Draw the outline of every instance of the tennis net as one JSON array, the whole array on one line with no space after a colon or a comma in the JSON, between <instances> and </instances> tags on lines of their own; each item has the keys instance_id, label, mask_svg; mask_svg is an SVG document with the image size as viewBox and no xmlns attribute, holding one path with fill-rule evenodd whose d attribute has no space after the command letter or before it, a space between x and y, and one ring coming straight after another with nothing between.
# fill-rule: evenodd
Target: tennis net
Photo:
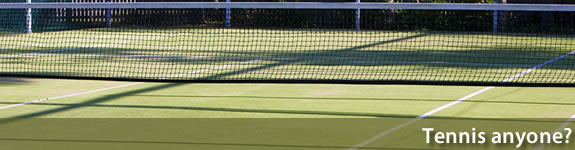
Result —
<instances>
[{"instance_id":1,"label":"tennis net","mask_svg":"<svg viewBox=\"0 0 575 150\"><path fill-rule=\"evenodd\" d=\"M266 83L346 83L369 84L429 84L535 86L575 86L575 20L575 5L531 4L453 4L413 3L303 3L236 2L230 3L164 2L160 3L134 2L128 3L7 3L0 5L0 76L11 77L23 77L179 82Z\"/></svg>"}]
</instances>

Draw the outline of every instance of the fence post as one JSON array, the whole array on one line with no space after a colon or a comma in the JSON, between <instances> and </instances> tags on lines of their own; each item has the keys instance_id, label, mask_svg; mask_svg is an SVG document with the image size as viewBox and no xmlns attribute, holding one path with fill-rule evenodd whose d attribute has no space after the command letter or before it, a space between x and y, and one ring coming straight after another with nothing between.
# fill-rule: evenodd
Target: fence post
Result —
<instances>
[{"instance_id":1,"label":"fence post","mask_svg":"<svg viewBox=\"0 0 575 150\"><path fill-rule=\"evenodd\" d=\"M231 27L231 10L230 8L226 8L226 27L229 27L227 28ZM226 0L226 3L230 3L232 1L230 0Z\"/></svg>"},{"instance_id":2,"label":"fence post","mask_svg":"<svg viewBox=\"0 0 575 150\"><path fill-rule=\"evenodd\" d=\"M106 25L107 27L111 27L112 24L111 19L111 8L107 8L106 11ZM106 3L111 3L111 0L105 0Z\"/></svg>"},{"instance_id":3,"label":"fence post","mask_svg":"<svg viewBox=\"0 0 575 150\"><path fill-rule=\"evenodd\" d=\"M356 8L355 22L355 26L356 30L360 30L360 25L361 25L360 21L361 17L361 10L359 7L357 10ZM361 1L362 0L356 0L356 2L358 5Z\"/></svg>"},{"instance_id":4,"label":"fence post","mask_svg":"<svg viewBox=\"0 0 575 150\"><path fill-rule=\"evenodd\" d=\"M32 10L31 8L27 8L26 11L27 12L26 17L26 33L32 33ZM32 3L31 0L27 0L26 3Z\"/></svg>"},{"instance_id":5,"label":"fence post","mask_svg":"<svg viewBox=\"0 0 575 150\"><path fill-rule=\"evenodd\" d=\"M492 30L493 28L493 33L497 33L498 31L498 21L499 15L497 10L494 10L493 13L493 25ZM498 0L494 0L493 3L495 6L498 2Z\"/></svg>"}]
</instances>

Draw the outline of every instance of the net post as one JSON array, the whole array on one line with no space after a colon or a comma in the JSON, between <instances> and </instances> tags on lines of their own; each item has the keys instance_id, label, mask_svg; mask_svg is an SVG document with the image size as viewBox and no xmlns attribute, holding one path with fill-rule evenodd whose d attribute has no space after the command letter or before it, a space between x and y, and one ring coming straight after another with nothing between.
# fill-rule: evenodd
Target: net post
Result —
<instances>
[{"instance_id":1,"label":"net post","mask_svg":"<svg viewBox=\"0 0 575 150\"><path fill-rule=\"evenodd\" d=\"M26 8L26 33L32 33L32 9L30 8ZM26 3L32 3L31 0L26 0Z\"/></svg>"},{"instance_id":2,"label":"net post","mask_svg":"<svg viewBox=\"0 0 575 150\"><path fill-rule=\"evenodd\" d=\"M226 8L226 27L229 27L227 28L231 27L231 10L230 8ZM232 1L230 0L226 0L226 3L230 3Z\"/></svg>"},{"instance_id":3,"label":"net post","mask_svg":"<svg viewBox=\"0 0 575 150\"><path fill-rule=\"evenodd\" d=\"M493 28L493 33L497 33L498 31L498 19L499 15L497 10L494 10L493 13L493 25L492 30ZM498 1L500 0L494 0L493 3L494 4L498 4Z\"/></svg>"},{"instance_id":4,"label":"net post","mask_svg":"<svg viewBox=\"0 0 575 150\"><path fill-rule=\"evenodd\" d=\"M355 22L355 26L356 30L360 30L360 25L361 25L360 21L361 17L361 10L359 7L357 10L356 8ZM356 3L359 3L357 4L361 3L361 0L356 0Z\"/></svg>"},{"instance_id":5,"label":"net post","mask_svg":"<svg viewBox=\"0 0 575 150\"><path fill-rule=\"evenodd\" d=\"M106 23L106 27L111 27L111 8L107 8L106 11L106 21L105 19ZM111 0L105 0L106 3L111 3Z\"/></svg>"}]
</instances>

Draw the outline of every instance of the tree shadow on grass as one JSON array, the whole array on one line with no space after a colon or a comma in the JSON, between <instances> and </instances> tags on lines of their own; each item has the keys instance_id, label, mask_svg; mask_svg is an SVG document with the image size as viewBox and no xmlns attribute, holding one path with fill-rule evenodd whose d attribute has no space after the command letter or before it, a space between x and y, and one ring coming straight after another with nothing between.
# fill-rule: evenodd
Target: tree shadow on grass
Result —
<instances>
[{"instance_id":1,"label":"tree shadow on grass","mask_svg":"<svg viewBox=\"0 0 575 150\"><path fill-rule=\"evenodd\" d=\"M164 84L162 85L156 86L148 88L144 88L130 91L121 93L119 94L108 95L98 98L90 100L75 104L70 105L63 107L46 110L32 113L24 114L18 116L12 117L15 118L30 118L37 117L45 115L50 114L66 111L81 107L95 104L112 100L122 97L136 94L149 92L157 90L169 88L179 86L183 84Z\"/></svg>"},{"instance_id":2,"label":"tree shadow on grass","mask_svg":"<svg viewBox=\"0 0 575 150\"><path fill-rule=\"evenodd\" d=\"M193 44L183 44L191 48L172 50L171 48L151 45L143 49L136 48L92 47L39 54L41 58L48 57L52 60L40 65L36 57L24 57L4 59L0 59L0 65L11 66L16 65L33 66L31 70L45 70L43 72L7 70L11 76L23 76L31 74L53 78L61 74L61 78L84 77L92 77L111 80L134 79L159 81L164 76L161 72L168 70L178 70L180 74L190 71L182 68L201 67L217 67L222 64L229 65L258 60L258 63L244 64L249 69L230 70L226 73L215 72L207 76L203 74L192 74L178 79L184 81L247 80L327 80L372 81L429 81L431 77L435 82L483 82L496 83L522 71L519 70L530 68L565 54L566 48L571 45L554 46L507 43L503 45L492 45L475 42L471 45L467 45L459 43L441 43L457 46L455 51L444 45L433 45L416 39L421 37L432 36L429 40L436 40L435 35L441 36L448 33L419 33L421 34L397 36L396 39L386 40L347 48L331 47L328 44L324 50L308 50L305 46L299 47L272 47L268 49L264 46L255 45L254 49L219 46L210 45L208 40L199 45L209 48L193 48ZM547 81L551 75L562 74L561 76L554 76L558 81L552 81L559 83L575 82L571 80L575 75L575 66L571 58L567 58L545 66L546 71L530 73L538 75L517 82L526 83ZM175 42L166 45L173 45L182 44ZM242 77L232 76L242 74ZM142 69L146 65L151 67ZM400 42L411 42L406 44Z\"/></svg>"},{"instance_id":3,"label":"tree shadow on grass","mask_svg":"<svg viewBox=\"0 0 575 150\"><path fill-rule=\"evenodd\" d=\"M318 115L333 116L352 117L375 118L415 118L420 115L397 114L377 113L344 112L328 111L287 110L269 109L234 108L210 107L180 106L168 106L146 105L132 105L110 104L83 104L85 103L78 104L70 103L72 104L60 103L33 103L28 105L51 106L61 106L68 109L59 109L59 111L63 111L75 108L85 107L84 108L90 107L99 108L115 108L148 109L158 109L181 110L190 110L209 111L226 112L249 113L258 113L281 114L306 115ZM430 116L426 118L432 119L461 120L497 121L506 121L529 122L563 122L565 120L533 118L472 118L462 117L440 116ZM0 124L43 115L47 113L34 113L32 114L22 115L6 119L0 119ZM19 103L0 102L0 104L17 104ZM50 113L56 112L55 110ZM570 105L575 105L571 103Z\"/></svg>"},{"instance_id":4,"label":"tree shadow on grass","mask_svg":"<svg viewBox=\"0 0 575 150\"><path fill-rule=\"evenodd\" d=\"M523 64L532 64L536 65L541 60L549 60L548 58L557 56L550 56L536 57L539 59L530 59L533 55L522 52L503 52L496 50L491 50L445 51L376 51L364 50L358 51L361 49L410 39L425 36L425 34L374 43L335 51L326 51L315 53L286 53L276 54L268 52L264 53L250 52L241 52L233 54L234 57L227 56L215 59L208 59L206 63L223 60L228 61L238 55L238 58L232 61L239 61L258 60L262 58L280 58L278 62L238 70L224 73L215 74L207 77L199 78L199 80L205 80L218 79L247 72L267 69L279 66L294 64L305 64L323 66L336 66L340 65L365 66L383 66L393 64L398 64L400 61L409 60L405 65L413 65L408 63L419 62L432 62L424 65L433 66L444 66L445 64L440 62L450 61L457 62L461 61L480 64L483 62L493 63L510 64L510 66L499 66L504 68L513 67L516 63ZM170 106L117 105L105 104L99 104L101 103L115 100L121 97L143 95L141 94L164 89L168 89L183 85L181 84L170 83L116 94L108 95L74 104L38 103L28 105L55 105L60 107L16 116L10 119L0 120L0 124L12 122L22 118L33 118L67 111L84 107L105 107L128 108L155 109L186 110L214 111L233 112L264 113L282 114L315 115L349 116L354 117L383 117L406 118L414 118L418 115L384 114L378 113L339 112L325 111L314 111L284 110L232 108L202 107ZM233 143L166 142L148 141L130 141L64 140L20 139L0 139L6 141L73 142L114 143L178 144L201 145L253 146L268 147L318 148L346 148L348 147L328 146L298 145L249 144ZM490 61L480 60L496 54L503 54L506 56L515 56L523 60L520 62L510 62L503 58L499 58L494 61ZM159 58L151 61L175 63L184 63L192 61L185 58ZM488 101L466 101L469 102L478 102L524 104L554 104L552 103L498 102ZM115 53L132 50L118 50L111 49L103 51L111 51ZM446 117L436 117L457 120L466 118ZM465 65L459 65L447 64L458 67L469 67ZM382 148L376 147L373 149L399 149L397 148ZM361 99L364 100L391 100L389 99ZM315 98L323 100L335 100L330 98ZM447 100L424 100L427 101L449 101ZM465 60L475 58L477 62ZM244 98L265 98L263 97L241 97ZM485 67L488 69L495 67L489 65ZM102 52L101 48L93 52ZM72 51L67 51L63 53L76 53ZM403 100L418 101L413 99L405 99ZM556 105L572 105L562 103ZM391 60L380 61L384 58ZM127 52L126 55L134 55ZM282 99L294 99L292 97ZM570 66L565 69L572 69ZM510 119L499 119L502 120L512 120ZM422 57L412 57L414 56L424 56ZM102 58L94 57L98 60ZM199 63L196 58L195 63ZM473 66L475 70L478 66ZM441 63L432 63L437 61Z\"/></svg>"},{"instance_id":5,"label":"tree shadow on grass","mask_svg":"<svg viewBox=\"0 0 575 150\"><path fill-rule=\"evenodd\" d=\"M20 78L4 77L0 77L0 86L7 85L16 85L28 83L29 81L25 79Z\"/></svg>"},{"instance_id":6,"label":"tree shadow on grass","mask_svg":"<svg viewBox=\"0 0 575 150\"><path fill-rule=\"evenodd\" d=\"M328 148L333 149L346 149L350 146L330 146L312 145L280 144L260 144L238 143L226 143L204 142L177 142L155 141L137 141L115 140L92 140L70 139L34 139L12 138L0 138L0 141L7 141L30 142L51 142L74 143L87 143L110 144L161 144L182 145L186 145L195 146L199 145L212 146L234 146L237 148L247 147L247 148L251 147L284 148L295 148L299 149L306 148L306 149L313 148L324 149ZM375 147L363 147L360 149L379 149L386 150L390 149L407 150L428 150L430 149L407 148L397 148ZM436 150L442 150L440 149L433 149Z\"/></svg>"},{"instance_id":7,"label":"tree shadow on grass","mask_svg":"<svg viewBox=\"0 0 575 150\"><path fill-rule=\"evenodd\" d=\"M158 86L147 88L111 95L109 95L79 103L77 104L67 105L63 107L57 108L16 116L13 118L26 118L39 117L44 115L58 113L85 106L92 106L98 103L114 100L120 97L131 96L153 91L180 86L181 84L170 83L172 84L163 84ZM274 110L256 109L217 108L205 107L170 107L166 108L157 106L157 108L166 109L184 109L195 110L218 111L243 112L277 113L294 114L305 114L328 115L356 116L375 117L417 117L412 115L379 114L363 113L333 112L311 111ZM308 61L312 61L313 55L310 57L302 57L305 59L299 59L280 61L276 63L266 64L258 66L251 66L247 68L233 71L215 74L206 77L198 78L196 80L206 80L221 79L229 76L241 74L247 72L267 69L269 68L297 63L305 63ZM352 53L362 54L366 51L360 51L360 49L407 40L425 36L429 34L420 34L418 35L409 36L396 39L383 41L334 51L321 52L321 56L336 56L334 55L343 56ZM138 107L136 106L123 106L126 107ZM515 102L507 102L511 104Z\"/></svg>"},{"instance_id":8,"label":"tree shadow on grass","mask_svg":"<svg viewBox=\"0 0 575 150\"><path fill-rule=\"evenodd\" d=\"M104 102L114 100L120 97L135 95L139 94L158 90L163 89L171 88L183 85L184 84L172 83L164 84L157 86L130 91L117 94L109 95L90 100L75 104L71 105L67 105L63 107L46 110L32 113L24 114L13 117L14 118L28 118L39 117L44 115L58 113L66 111L85 106L95 105L95 104ZM362 115L367 116L379 116L383 117L384 115L379 114L353 114L338 112L324 112L304 111L298 112L294 111L274 110L255 110L245 109L223 108L219 108L187 107L178 109L182 109L210 110L233 111L257 112L280 113L305 114L347 115L350 116ZM242 73L248 71L258 70L277 66L292 63L296 61L284 61L279 63L253 67L252 68L242 69L241 70L217 74L206 77L206 79L219 78L223 77ZM378 42L361 46L356 47L354 48L344 49L344 51L353 51L359 48L363 48L377 45L384 44L420 37L425 35L417 35L413 36L407 37L391 40ZM391 117L401 117L401 115L393 116L395 115L386 116ZM11 120L5 120L0 123L4 122L8 122ZM413 116L403 116L406 117L415 117Z\"/></svg>"},{"instance_id":9,"label":"tree shadow on grass","mask_svg":"<svg viewBox=\"0 0 575 150\"><path fill-rule=\"evenodd\" d=\"M405 98L348 98L326 97L286 97L264 96L209 96L187 95L131 95L134 96L148 97L171 98L169 97L178 98L209 98L213 99L224 98L228 98L232 100L237 99L263 99L292 100L309 100L330 101L403 101L426 102L451 102L455 100L451 99L433 99L425 98L421 99ZM486 100L466 100L462 103L488 103L511 104L519 104L542 105L575 105L575 103L564 103L542 102L534 102L512 101L489 101L489 99L495 99L493 98L486 98Z\"/></svg>"},{"instance_id":10,"label":"tree shadow on grass","mask_svg":"<svg viewBox=\"0 0 575 150\"><path fill-rule=\"evenodd\" d=\"M299 110L292 110L270 109L244 108L235 108L213 107L206 107L184 106L162 106L140 105L98 104L94 101L89 101L93 103L70 104L52 103L40 103L28 104L31 105L60 106L63 106L62 109L55 109L48 111L44 111L41 113L32 113L24 115L16 116L13 118L28 118L41 116L47 114L64 111L76 108L85 107L91 107L114 108L128 108L151 109L158 109L181 110L191 110L210 111L227 112L250 113L257 113L280 114L305 115L314 115L337 116L360 117L383 117L406 118L414 118L418 116L414 115L393 114L379 113L372 113L350 112L329 111ZM0 102L0 104L13 104L11 103ZM117 96L106 96L109 97L114 98ZM1 119L0 123L2 123Z\"/></svg>"}]
</instances>

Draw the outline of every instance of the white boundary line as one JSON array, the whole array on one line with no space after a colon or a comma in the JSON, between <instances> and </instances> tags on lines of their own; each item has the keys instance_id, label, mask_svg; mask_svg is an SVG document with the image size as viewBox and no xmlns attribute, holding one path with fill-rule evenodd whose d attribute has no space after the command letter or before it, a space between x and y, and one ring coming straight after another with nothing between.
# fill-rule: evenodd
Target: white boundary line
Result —
<instances>
[{"instance_id":1,"label":"white boundary line","mask_svg":"<svg viewBox=\"0 0 575 150\"><path fill-rule=\"evenodd\" d=\"M561 129L567 128L569 124L572 124L570 123L575 122L575 114L574 114L564 122L557 128L556 129L554 132L559 132L564 131ZM538 144L537 146L532 149L534 150L542 150L545 146L547 144Z\"/></svg>"},{"instance_id":2,"label":"white boundary line","mask_svg":"<svg viewBox=\"0 0 575 150\"><path fill-rule=\"evenodd\" d=\"M420 120L440 111L466 100L470 98L485 92L496 87L492 86L489 86L461 98L457 100L444 105L437 108L415 118L411 120L388 130L381 132L367 140L360 143L347 149L348 150L356 150L369 144L395 131L410 125ZM500 82L505 83L506 83L511 81L522 76L531 72L541 67L559 60L571 55L575 54L575 50L568 53L553 59L541 64L535 66L522 72L508 78Z\"/></svg>"},{"instance_id":3,"label":"white boundary line","mask_svg":"<svg viewBox=\"0 0 575 150\"><path fill-rule=\"evenodd\" d=\"M144 83L145 82L138 82L134 83L127 84L111 87L83 92L60 96L53 97L26 102L0 107L0 110L16 107L28 104L36 103L51 100L58 99L75 96L93 93L119 88L137 85ZM80 47L76 47L59 49L54 50L42 51L30 53L21 54L9 56L0 57L0 59L12 58L30 55L35 55L43 53L47 53L58 52L77 49L88 48L100 46L109 44L95 44L97 45L92 45ZM201 70L173 76L166 77L160 79L166 79L184 76L185 75L193 74L207 71L217 69L221 69L230 67L236 65L227 65L225 66L219 67L212 69L205 69ZM145 39L141 40L131 41L119 42L122 43L127 43L143 41L155 40L159 40L169 38L161 35L159 39ZM95 39L93 38L86 38L82 39L77 39L65 41L62 42L73 42L85 40L90 39ZM259 60L251 60L253 61L243 62L239 64L244 64L251 63L259 61ZM34 44L32 45L26 45L21 47L35 46L39 46L43 44ZM1 49L7 49L5 48L0 48ZM61 41L57 43L62 43Z\"/></svg>"},{"instance_id":4,"label":"white boundary line","mask_svg":"<svg viewBox=\"0 0 575 150\"><path fill-rule=\"evenodd\" d=\"M82 95L99 92L119 88L133 86L141 84L146 82L134 82L136 83L132 83L111 87L105 88L89 91L60 96L53 97L35 100L11 105L0 107L0 110L16 107L21 106L28 104L30 104L51 100L58 99L75 96ZM200 73L203 72L214 70L219 70L229 68L235 66L253 63L260 61L261 60L252 60L250 61L242 62L235 64L221 66L208 69L203 69L191 72L165 77L159 79L161 80L180 77L187 75Z\"/></svg>"},{"instance_id":5,"label":"white boundary line","mask_svg":"<svg viewBox=\"0 0 575 150\"><path fill-rule=\"evenodd\" d=\"M42 51L29 53L20 54L7 56L1 57L0 58L1 59L16 58L24 56L34 55L38 55L44 53L49 53L65 51L78 49L89 48L95 47L99 45L88 45L90 46L77 47L65 48L53 50Z\"/></svg>"},{"instance_id":6,"label":"white boundary line","mask_svg":"<svg viewBox=\"0 0 575 150\"><path fill-rule=\"evenodd\" d=\"M37 43L33 44L30 44L17 46L13 46L1 48L0 49L1 50L14 49L27 47L40 46L47 45L44 43ZM82 39L75 39L62 41L50 42L50 44L57 43L68 43L81 41L86 40L89 38L84 38Z\"/></svg>"},{"instance_id":7,"label":"white boundary line","mask_svg":"<svg viewBox=\"0 0 575 150\"><path fill-rule=\"evenodd\" d=\"M463 97L454 101L437 108L426 113L417 117L418 118L426 118L431 115L447 108L457 104L468 99L485 92L489 90L494 88L494 86L488 86L490 87L486 87L480 90Z\"/></svg>"},{"instance_id":8,"label":"white boundary line","mask_svg":"<svg viewBox=\"0 0 575 150\"><path fill-rule=\"evenodd\" d=\"M112 87L111 87L100 89L89 91L77 93L66 95L48 98L35 100L33 101L26 102L0 107L0 110L16 107L28 104L36 103L51 100L58 99L75 96L87 94L104 91L118 88L131 86L136 85L143 83L144 82L137 82L135 83L126 84Z\"/></svg>"},{"instance_id":9,"label":"white boundary line","mask_svg":"<svg viewBox=\"0 0 575 150\"><path fill-rule=\"evenodd\" d=\"M23 45L4 47L0 48L0 50L14 49L21 48L39 46L41 46L53 44L70 43L82 41L96 39L100 39L112 36L116 36L112 34L109 35L100 35L95 37L83 38L77 38L68 40L60 41L48 42L44 43L40 43L36 42L32 44ZM35 37L33 38L38 38L36 37Z\"/></svg>"},{"instance_id":10,"label":"white boundary line","mask_svg":"<svg viewBox=\"0 0 575 150\"><path fill-rule=\"evenodd\" d=\"M110 43L109 43L105 44L98 44L85 46L79 47L74 47L58 49L52 50L40 51L29 53L20 54L7 56L0 57L0 59L16 58L24 56L34 55L38 55L44 53L51 53L64 51L80 49L97 47L101 46L110 45ZM136 42L146 41L157 40L161 40L170 37L163 36L159 36L159 38L155 39L156 38L148 39L132 40L128 40L116 43L111 43L112 44L124 44ZM36 46L40 46L42 45L38 45Z\"/></svg>"}]
</instances>

